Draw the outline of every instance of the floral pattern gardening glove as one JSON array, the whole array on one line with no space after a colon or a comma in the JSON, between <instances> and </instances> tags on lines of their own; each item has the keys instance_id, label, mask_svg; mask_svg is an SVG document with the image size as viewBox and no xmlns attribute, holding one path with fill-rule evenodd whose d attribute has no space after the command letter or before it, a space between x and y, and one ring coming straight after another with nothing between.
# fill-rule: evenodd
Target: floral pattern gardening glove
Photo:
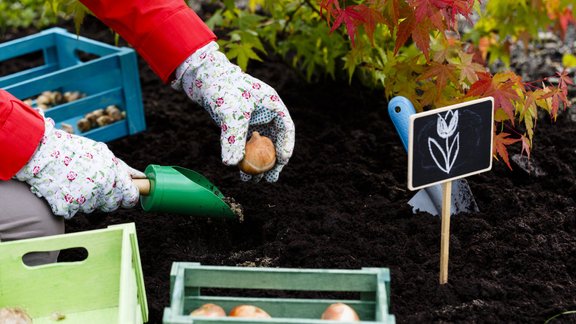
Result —
<instances>
[{"instance_id":1,"label":"floral pattern gardening glove","mask_svg":"<svg viewBox=\"0 0 576 324\"><path fill-rule=\"evenodd\" d=\"M265 83L241 71L239 67L231 63L222 52L218 51L218 46L216 42L211 42L198 50L182 63L176 71L175 79L172 83L172 87L178 90L183 90L191 100L204 107L210 114L212 118L221 129L221 136L222 162L227 165L237 165L244 156L245 145L248 135L255 131L270 138L275 143L277 159L275 167L261 175L252 176L240 171L242 181L251 180L258 182L263 176L268 182L276 182L280 172L287 163L293 152L295 136L295 127L287 109L274 89Z\"/></svg>"},{"instance_id":2,"label":"floral pattern gardening glove","mask_svg":"<svg viewBox=\"0 0 576 324\"><path fill-rule=\"evenodd\" d=\"M95 141L84 137L70 134L55 128L53 120L45 117L45 131L43 139L30 160L13 178L29 184L33 193L46 199L55 215L71 218L79 211L89 213L97 209L107 212L113 211L120 207L129 208L134 207L139 198L139 193L131 178L145 178L143 173L131 168L113 154L104 143Z\"/></svg>"}]
</instances>

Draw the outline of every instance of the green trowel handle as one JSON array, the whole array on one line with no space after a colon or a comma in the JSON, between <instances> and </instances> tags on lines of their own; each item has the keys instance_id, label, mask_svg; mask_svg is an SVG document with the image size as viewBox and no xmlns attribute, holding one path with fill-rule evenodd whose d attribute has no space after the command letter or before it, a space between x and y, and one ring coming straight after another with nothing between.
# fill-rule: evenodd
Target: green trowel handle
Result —
<instances>
[{"instance_id":1,"label":"green trowel handle","mask_svg":"<svg viewBox=\"0 0 576 324\"><path fill-rule=\"evenodd\" d=\"M144 211L177 213L193 216L224 217L236 218L235 214L224 200L225 196L210 181L200 174L195 171L176 166L170 166L150 165L145 169L146 179L133 179L133 181L138 188L141 195L140 200L141 205Z\"/></svg>"}]
</instances>

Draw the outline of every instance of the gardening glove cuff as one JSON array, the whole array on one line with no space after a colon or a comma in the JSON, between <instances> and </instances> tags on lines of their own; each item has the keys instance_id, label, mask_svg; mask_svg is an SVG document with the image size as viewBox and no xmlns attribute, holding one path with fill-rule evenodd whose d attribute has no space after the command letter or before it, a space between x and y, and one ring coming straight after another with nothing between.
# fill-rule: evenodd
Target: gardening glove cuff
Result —
<instances>
[{"instance_id":1,"label":"gardening glove cuff","mask_svg":"<svg viewBox=\"0 0 576 324\"><path fill-rule=\"evenodd\" d=\"M237 165L244 157L246 137L254 131L268 137L275 143L277 164L271 170L259 175L251 176L241 172L241 179L258 181L263 177L270 182L277 181L279 174L290 158L294 149L295 129L294 124L286 107L274 89L265 83L245 73L236 65L231 63L222 52L218 51L218 46L216 42L212 42L199 49L180 65L175 74L175 79L172 84L173 88L184 91L190 99L205 108L221 130L222 162L227 165Z\"/></svg>"},{"instance_id":2,"label":"gardening glove cuff","mask_svg":"<svg viewBox=\"0 0 576 324\"><path fill-rule=\"evenodd\" d=\"M133 207L139 199L139 193L137 187L132 183L132 178L143 177L143 173L131 168L113 154L104 143L94 141L84 137L67 133L54 127L53 119L45 118L45 132L41 142L30 160L13 178L29 184L33 193L46 199L55 215L71 218L79 211L89 213L97 209L107 212L113 211L120 207L129 208Z\"/></svg>"}]
</instances>

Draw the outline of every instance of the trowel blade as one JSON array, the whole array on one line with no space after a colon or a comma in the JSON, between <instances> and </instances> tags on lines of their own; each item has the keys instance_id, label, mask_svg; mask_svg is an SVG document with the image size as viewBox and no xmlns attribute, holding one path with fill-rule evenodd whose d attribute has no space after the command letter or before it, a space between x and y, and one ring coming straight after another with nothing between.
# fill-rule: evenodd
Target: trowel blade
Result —
<instances>
[{"instance_id":1,"label":"trowel blade","mask_svg":"<svg viewBox=\"0 0 576 324\"><path fill-rule=\"evenodd\" d=\"M419 190L408 203L413 208L413 212L426 212L435 216L440 215L442 210L442 186L439 184L433 186L427 187ZM479 209L469 186L465 179L460 179L452 181L451 210L451 215L455 215L462 212L478 212Z\"/></svg>"}]
</instances>

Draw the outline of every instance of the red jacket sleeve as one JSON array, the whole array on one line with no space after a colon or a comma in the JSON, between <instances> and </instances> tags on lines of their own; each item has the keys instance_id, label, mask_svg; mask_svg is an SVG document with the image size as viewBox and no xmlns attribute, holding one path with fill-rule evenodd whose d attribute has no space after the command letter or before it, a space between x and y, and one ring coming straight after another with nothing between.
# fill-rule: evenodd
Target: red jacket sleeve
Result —
<instances>
[{"instance_id":1,"label":"red jacket sleeve","mask_svg":"<svg viewBox=\"0 0 576 324\"><path fill-rule=\"evenodd\" d=\"M174 71L184 60L198 49L217 38L213 33L195 13L185 4L184 0L80 0L83 4L91 10L94 15L124 38L147 62L155 73L165 82L170 81Z\"/></svg>"},{"instance_id":2,"label":"red jacket sleeve","mask_svg":"<svg viewBox=\"0 0 576 324\"><path fill-rule=\"evenodd\" d=\"M0 89L0 180L8 180L14 176L30 159L38 146L44 133L44 119L39 113L7 92Z\"/></svg>"}]
</instances>

